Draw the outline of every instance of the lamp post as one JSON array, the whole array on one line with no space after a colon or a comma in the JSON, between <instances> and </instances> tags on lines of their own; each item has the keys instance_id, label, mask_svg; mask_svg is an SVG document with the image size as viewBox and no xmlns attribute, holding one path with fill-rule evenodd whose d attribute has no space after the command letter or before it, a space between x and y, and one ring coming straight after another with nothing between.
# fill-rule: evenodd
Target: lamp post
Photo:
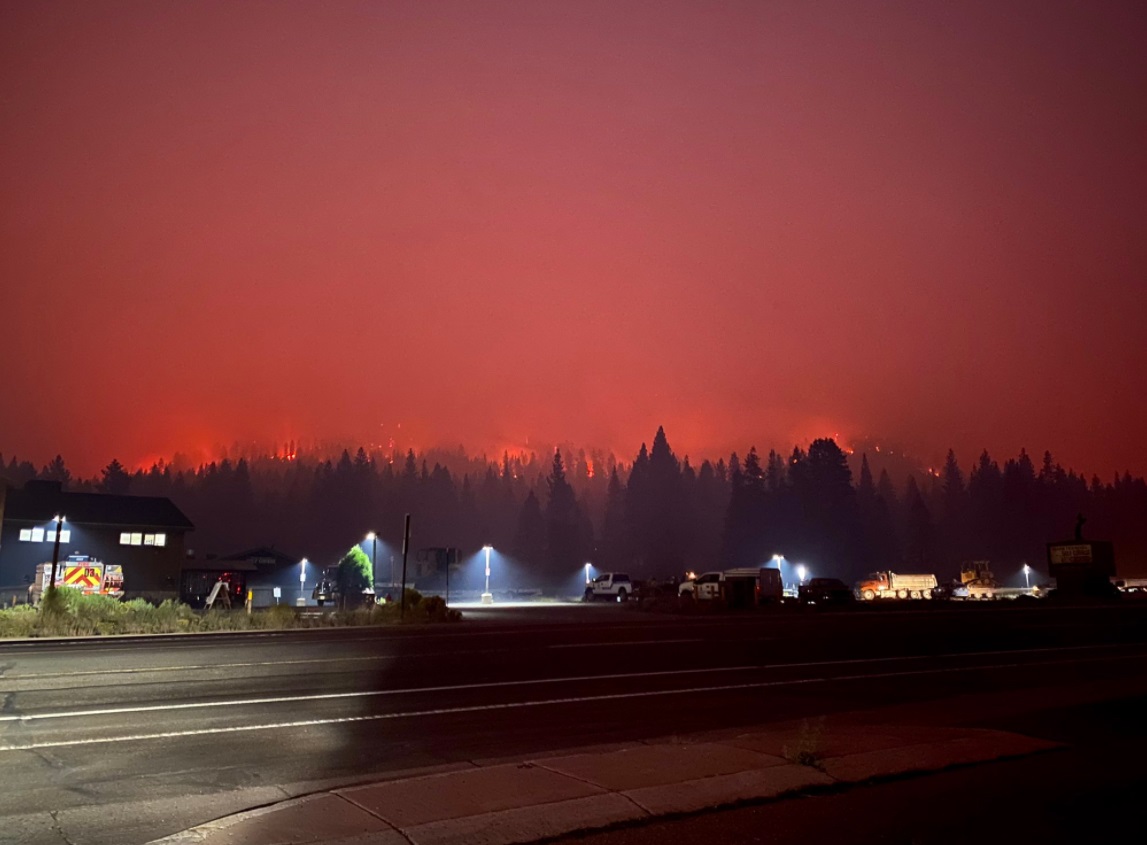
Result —
<instances>
[{"instance_id":1,"label":"lamp post","mask_svg":"<svg viewBox=\"0 0 1147 845\"><path fill-rule=\"evenodd\" d=\"M306 599L305 592L305 584L307 559L304 557L300 562L300 571L299 575L300 587L300 598L297 604L305 606Z\"/></svg>"},{"instance_id":2,"label":"lamp post","mask_svg":"<svg viewBox=\"0 0 1147 845\"><path fill-rule=\"evenodd\" d=\"M56 515L54 519L56 526L54 534L53 553L49 589L53 591L56 589L56 581L58 569L59 552L64 518L62 515Z\"/></svg>"},{"instance_id":3,"label":"lamp post","mask_svg":"<svg viewBox=\"0 0 1147 845\"><path fill-rule=\"evenodd\" d=\"M1025 577L1025 583L1026 589L1030 590L1030 577L1031 567L1025 563L1023 566L1022 570Z\"/></svg>"},{"instance_id":4,"label":"lamp post","mask_svg":"<svg viewBox=\"0 0 1147 845\"><path fill-rule=\"evenodd\" d=\"M591 564L587 561L584 566L585 570L585 582L588 587L591 583L590 572L591 568Z\"/></svg>"},{"instance_id":5,"label":"lamp post","mask_svg":"<svg viewBox=\"0 0 1147 845\"><path fill-rule=\"evenodd\" d=\"M492 595L490 591L490 587L489 582L491 570L490 565L490 554L492 550L492 546L487 544L482 547L485 553L485 590L481 596L481 600L482 604L492 604Z\"/></svg>"},{"instance_id":6,"label":"lamp post","mask_svg":"<svg viewBox=\"0 0 1147 845\"><path fill-rule=\"evenodd\" d=\"M366 537L371 543L371 560L372 568L371 589L374 589L377 578L376 560L377 542L377 537L376 532L372 531L367 533Z\"/></svg>"},{"instance_id":7,"label":"lamp post","mask_svg":"<svg viewBox=\"0 0 1147 845\"><path fill-rule=\"evenodd\" d=\"M806 566L802 564L797 566L797 573L800 584L802 585L807 576L808 572Z\"/></svg>"}]
</instances>

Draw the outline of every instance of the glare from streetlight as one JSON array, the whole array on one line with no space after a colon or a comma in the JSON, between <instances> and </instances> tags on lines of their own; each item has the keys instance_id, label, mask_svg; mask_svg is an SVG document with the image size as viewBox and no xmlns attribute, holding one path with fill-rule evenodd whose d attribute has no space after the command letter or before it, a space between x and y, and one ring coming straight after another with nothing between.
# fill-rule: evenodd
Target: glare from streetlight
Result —
<instances>
[{"instance_id":1,"label":"glare from streetlight","mask_svg":"<svg viewBox=\"0 0 1147 845\"><path fill-rule=\"evenodd\" d=\"M376 536L375 532L371 531L366 534L365 539L368 541L373 541Z\"/></svg>"},{"instance_id":2,"label":"glare from streetlight","mask_svg":"<svg viewBox=\"0 0 1147 845\"><path fill-rule=\"evenodd\" d=\"M797 573L799 581L803 584L803 583L807 576L808 572L806 565L801 564L797 566Z\"/></svg>"}]
</instances>

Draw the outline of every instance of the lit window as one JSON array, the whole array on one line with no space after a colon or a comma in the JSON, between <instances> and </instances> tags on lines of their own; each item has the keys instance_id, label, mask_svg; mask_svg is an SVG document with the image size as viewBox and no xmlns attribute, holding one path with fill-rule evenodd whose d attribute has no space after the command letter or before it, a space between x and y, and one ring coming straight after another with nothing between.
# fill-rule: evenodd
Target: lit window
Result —
<instances>
[{"instance_id":1,"label":"lit window","mask_svg":"<svg viewBox=\"0 0 1147 845\"><path fill-rule=\"evenodd\" d=\"M148 546L154 545L155 534L145 534L143 540L143 545Z\"/></svg>"},{"instance_id":2,"label":"lit window","mask_svg":"<svg viewBox=\"0 0 1147 845\"><path fill-rule=\"evenodd\" d=\"M31 531L31 542L44 542L45 531L43 528L33 528Z\"/></svg>"},{"instance_id":3,"label":"lit window","mask_svg":"<svg viewBox=\"0 0 1147 845\"><path fill-rule=\"evenodd\" d=\"M60 543L66 543L70 542L70 529L65 529L60 532ZM55 529L47 529L45 540L48 542L54 543L56 539L56 533Z\"/></svg>"},{"instance_id":4,"label":"lit window","mask_svg":"<svg viewBox=\"0 0 1147 845\"><path fill-rule=\"evenodd\" d=\"M136 546L142 545L142 539L143 535L140 533L134 533L134 531L131 535L131 545Z\"/></svg>"},{"instance_id":5,"label":"lit window","mask_svg":"<svg viewBox=\"0 0 1147 845\"><path fill-rule=\"evenodd\" d=\"M120 533L120 539L119 541L121 545L130 545L131 541L131 534L127 532Z\"/></svg>"},{"instance_id":6,"label":"lit window","mask_svg":"<svg viewBox=\"0 0 1147 845\"><path fill-rule=\"evenodd\" d=\"M166 537L165 533L156 533L155 536L155 540L154 545L159 546L166 546Z\"/></svg>"},{"instance_id":7,"label":"lit window","mask_svg":"<svg viewBox=\"0 0 1147 845\"><path fill-rule=\"evenodd\" d=\"M19 533L19 540L25 542L30 542L32 538L32 529L21 529Z\"/></svg>"}]
</instances>

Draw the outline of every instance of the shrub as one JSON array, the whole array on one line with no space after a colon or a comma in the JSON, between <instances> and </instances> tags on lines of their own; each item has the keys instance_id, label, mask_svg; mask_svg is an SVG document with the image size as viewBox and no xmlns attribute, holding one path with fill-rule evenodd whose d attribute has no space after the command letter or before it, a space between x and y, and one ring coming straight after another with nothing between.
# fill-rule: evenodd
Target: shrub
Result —
<instances>
[{"instance_id":1,"label":"shrub","mask_svg":"<svg viewBox=\"0 0 1147 845\"><path fill-rule=\"evenodd\" d=\"M49 591L39 607L21 606L0 610L0 637L74 636L120 634L152 634L185 632L238 631L256 629L276 630L303 627L335 627L396 624L400 618L400 606L394 603L342 610L317 616L303 615L289 605L280 605L248 614L242 607L233 610L216 608L200 613L179 602L169 599L154 603L141 598L121 601L109 596L83 594L67 588ZM458 621L462 614L448 608L440 597L424 597L415 590L407 590L406 621L435 622Z\"/></svg>"},{"instance_id":2,"label":"shrub","mask_svg":"<svg viewBox=\"0 0 1147 845\"><path fill-rule=\"evenodd\" d=\"M34 607L22 605L11 608L0 610L0 637L17 637L24 638L33 636L38 614Z\"/></svg>"},{"instance_id":3,"label":"shrub","mask_svg":"<svg viewBox=\"0 0 1147 845\"><path fill-rule=\"evenodd\" d=\"M252 614L251 619L256 627L271 629L285 629L298 627L299 615L295 609L288 605L276 605L264 610Z\"/></svg>"}]
</instances>

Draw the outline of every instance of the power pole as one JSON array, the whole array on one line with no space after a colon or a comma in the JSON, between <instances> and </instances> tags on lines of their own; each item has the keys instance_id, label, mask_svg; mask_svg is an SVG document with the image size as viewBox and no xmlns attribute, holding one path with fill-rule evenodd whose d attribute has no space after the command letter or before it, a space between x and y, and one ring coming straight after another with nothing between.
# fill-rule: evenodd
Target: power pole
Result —
<instances>
[{"instance_id":1,"label":"power pole","mask_svg":"<svg viewBox=\"0 0 1147 845\"><path fill-rule=\"evenodd\" d=\"M402 553L402 579L400 597L400 620L404 619L405 611L405 597L407 573L407 562L410 537L411 516L408 512L405 517Z\"/></svg>"},{"instance_id":2,"label":"power pole","mask_svg":"<svg viewBox=\"0 0 1147 845\"><path fill-rule=\"evenodd\" d=\"M48 589L54 592L56 588L56 581L58 569L59 551L62 531L62 527L64 520L63 516L58 515L54 518L56 523L54 539L50 584Z\"/></svg>"}]
</instances>

